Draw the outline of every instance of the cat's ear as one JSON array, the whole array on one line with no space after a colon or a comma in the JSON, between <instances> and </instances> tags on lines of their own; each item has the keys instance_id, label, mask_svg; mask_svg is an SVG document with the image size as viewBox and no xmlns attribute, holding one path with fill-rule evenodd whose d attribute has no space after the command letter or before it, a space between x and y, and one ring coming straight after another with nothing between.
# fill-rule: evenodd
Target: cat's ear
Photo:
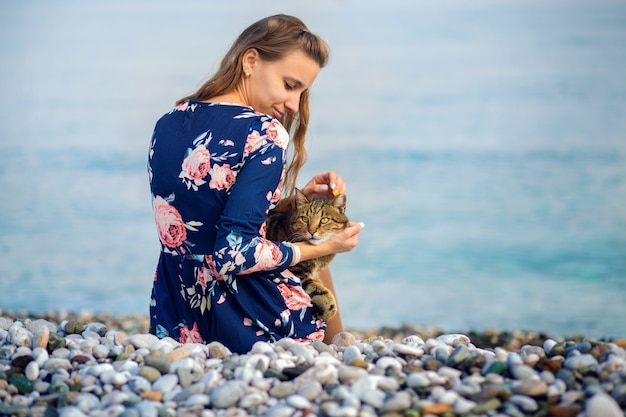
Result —
<instances>
[{"instance_id":1,"label":"cat's ear","mask_svg":"<svg viewBox=\"0 0 626 417\"><path fill-rule=\"evenodd\" d=\"M340 194L336 196L332 202L332 205L338 208L341 213L345 213L346 207L347 198L345 194Z\"/></svg>"},{"instance_id":2,"label":"cat's ear","mask_svg":"<svg viewBox=\"0 0 626 417\"><path fill-rule=\"evenodd\" d=\"M298 207L309 202L308 198L305 195L302 191L297 188L295 188L295 197L296 207Z\"/></svg>"}]
</instances>

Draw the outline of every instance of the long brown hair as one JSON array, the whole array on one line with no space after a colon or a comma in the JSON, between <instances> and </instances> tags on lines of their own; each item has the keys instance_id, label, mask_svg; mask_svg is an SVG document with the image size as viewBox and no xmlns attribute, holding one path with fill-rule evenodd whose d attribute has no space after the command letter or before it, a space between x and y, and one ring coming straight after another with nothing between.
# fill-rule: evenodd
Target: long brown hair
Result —
<instances>
[{"instance_id":1,"label":"long brown hair","mask_svg":"<svg viewBox=\"0 0 626 417\"><path fill-rule=\"evenodd\" d=\"M263 60L268 61L277 61L295 49L300 49L318 64L322 68L326 65L329 57L329 49L326 43L318 36L310 32L305 24L298 18L291 16L280 14L262 19L252 24L240 34L222 60L219 68L214 75L199 88L196 92L177 101L177 105L190 99L201 101L231 92L237 88L244 78L243 64L242 60L245 52L252 48L256 49ZM298 174L307 159L307 152L305 146L305 140L309 122L309 91L305 90L300 96L299 109L298 113L285 113L280 121L290 134L293 151L291 158L288 164L284 185L286 195L291 194L295 187Z\"/></svg>"}]
</instances>

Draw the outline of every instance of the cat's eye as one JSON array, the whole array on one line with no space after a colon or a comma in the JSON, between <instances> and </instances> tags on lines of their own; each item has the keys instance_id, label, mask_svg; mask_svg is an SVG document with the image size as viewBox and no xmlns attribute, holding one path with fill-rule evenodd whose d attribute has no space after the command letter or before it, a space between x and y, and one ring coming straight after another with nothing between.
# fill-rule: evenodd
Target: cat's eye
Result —
<instances>
[{"instance_id":1,"label":"cat's eye","mask_svg":"<svg viewBox=\"0 0 626 417\"><path fill-rule=\"evenodd\" d=\"M329 222L330 220L330 218L326 217L322 217L324 218L321 218L320 222L321 224L325 224Z\"/></svg>"},{"instance_id":2,"label":"cat's eye","mask_svg":"<svg viewBox=\"0 0 626 417\"><path fill-rule=\"evenodd\" d=\"M305 222L303 223L308 223L309 219L307 216L300 216L300 221Z\"/></svg>"}]
</instances>

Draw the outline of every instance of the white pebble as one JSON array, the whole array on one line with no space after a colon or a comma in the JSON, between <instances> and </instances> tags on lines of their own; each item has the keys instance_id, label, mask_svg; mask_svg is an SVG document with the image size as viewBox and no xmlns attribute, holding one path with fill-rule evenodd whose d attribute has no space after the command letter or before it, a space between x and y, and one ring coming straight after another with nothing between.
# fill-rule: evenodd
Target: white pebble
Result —
<instances>
[{"instance_id":1,"label":"white pebble","mask_svg":"<svg viewBox=\"0 0 626 417\"><path fill-rule=\"evenodd\" d=\"M587 400L585 406L587 417L624 417L623 413L616 401L608 395L601 393L599 393Z\"/></svg>"},{"instance_id":2,"label":"white pebble","mask_svg":"<svg viewBox=\"0 0 626 417\"><path fill-rule=\"evenodd\" d=\"M39 376L39 366L37 362L36 361L33 361L29 362L25 369L25 376L31 381L35 381Z\"/></svg>"},{"instance_id":3,"label":"white pebble","mask_svg":"<svg viewBox=\"0 0 626 417\"><path fill-rule=\"evenodd\" d=\"M351 345L347 347L346 348L343 353L343 362L348 365L352 363L357 360L362 360L363 356L360 350L355 345Z\"/></svg>"},{"instance_id":4,"label":"white pebble","mask_svg":"<svg viewBox=\"0 0 626 417\"><path fill-rule=\"evenodd\" d=\"M311 404L309 400L302 396L297 394L291 394L293 395L289 395L286 399L286 403L292 407L296 408L297 409L301 409L310 408Z\"/></svg>"},{"instance_id":5,"label":"white pebble","mask_svg":"<svg viewBox=\"0 0 626 417\"><path fill-rule=\"evenodd\" d=\"M436 340L444 343L448 345L454 346L460 344L467 345L471 343L471 339L467 336L462 334L444 334L446 335L441 335L436 338Z\"/></svg>"},{"instance_id":6,"label":"white pebble","mask_svg":"<svg viewBox=\"0 0 626 417\"><path fill-rule=\"evenodd\" d=\"M546 354L549 354L553 348L553 347L557 345L557 343L555 340L551 339L546 339L543 344L543 348Z\"/></svg>"},{"instance_id":7,"label":"white pebble","mask_svg":"<svg viewBox=\"0 0 626 417\"><path fill-rule=\"evenodd\" d=\"M412 346L416 347L420 347L424 345L425 343L422 338L416 335L409 335L402 339L401 342L403 344Z\"/></svg>"},{"instance_id":8,"label":"white pebble","mask_svg":"<svg viewBox=\"0 0 626 417\"><path fill-rule=\"evenodd\" d=\"M575 370L587 367L594 367L598 364L596 358L589 354L582 354L570 356L566 359L563 365L566 368L570 369Z\"/></svg>"},{"instance_id":9,"label":"white pebble","mask_svg":"<svg viewBox=\"0 0 626 417\"><path fill-rule=\"evenodd\" d=\"M177 385L178 381L178 376L175 374L167 374L163 375L153 382L152 387L153 390L160 391L161 393L165 393L170 391Z\"/></svg>"}]
</instances>

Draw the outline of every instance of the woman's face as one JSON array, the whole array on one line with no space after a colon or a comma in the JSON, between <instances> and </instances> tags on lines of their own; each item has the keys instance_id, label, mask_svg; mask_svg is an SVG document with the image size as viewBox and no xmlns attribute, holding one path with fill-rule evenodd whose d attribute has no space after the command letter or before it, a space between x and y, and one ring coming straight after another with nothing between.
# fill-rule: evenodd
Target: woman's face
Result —
<instances>
[{"instance_id":1,"label":"woman's face","mask_svg":"<svg viewBox=\"0 0 626 417\"><path fill-rule=\"evenodd\" d=\"M263 61L255 50L251 50L252 56L244 57L244 70L250 74L244 80L242 89L247 104L256 110L279 119L287 112L297 113L301 94L312 85L320 69L319 65L301 50L295 49L280 60L274 61Z\"/></svg>"}]
</instances>

